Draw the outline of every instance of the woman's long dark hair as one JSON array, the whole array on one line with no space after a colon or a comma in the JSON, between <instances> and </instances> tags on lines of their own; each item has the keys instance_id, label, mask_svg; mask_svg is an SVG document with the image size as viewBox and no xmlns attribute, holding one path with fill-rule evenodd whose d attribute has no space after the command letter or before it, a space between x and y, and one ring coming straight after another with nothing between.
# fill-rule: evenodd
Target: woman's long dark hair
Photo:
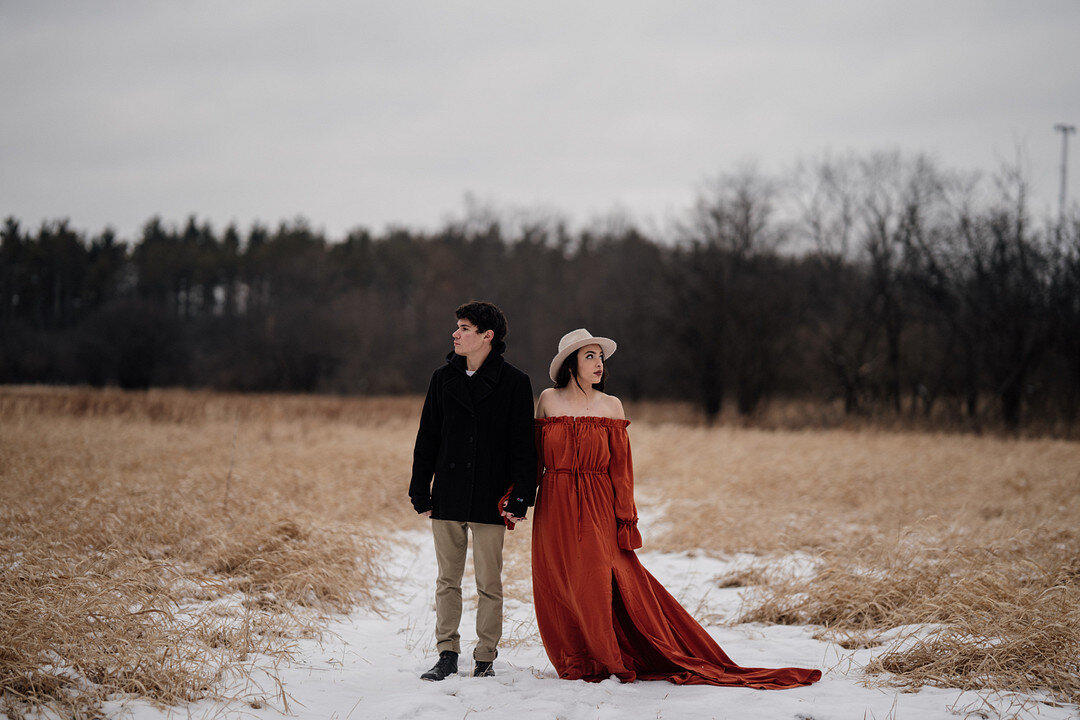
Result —
<instances>
[{"instance_id":1,"label":"woman's long dark hair","mask_svg":"<svg viewBox=\"0 0 1080 720\"><path fill-rule=\"evenodd\" d=\"M563 362L556 374L555 381L555 388L563 388L568 386L572 379L577 386L585 392L578 381L576 373L577 369L577 358L581 348L570 354ZM608 375L607 362L605 357L602 375L600 380L592 385L596 389L603 393Z\"/></svg>"}]
</instances>

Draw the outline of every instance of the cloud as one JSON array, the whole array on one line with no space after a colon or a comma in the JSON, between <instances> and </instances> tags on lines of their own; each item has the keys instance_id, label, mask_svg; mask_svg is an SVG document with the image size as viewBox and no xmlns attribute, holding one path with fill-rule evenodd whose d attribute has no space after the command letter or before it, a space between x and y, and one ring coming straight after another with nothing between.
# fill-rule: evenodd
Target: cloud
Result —
<instances>
[{"instance_id":1,"label":"cloud","mask_svg":"<svg viewBox=\"0 0 1080 720\"><path fill-rule=\"evenodd\" d=\"M0 6L0 91L9 110L0 115L0 209L29 223L64 216L92 230L110 223L129 235L154 212L175 219L193 212L217 222L272 222L301 213L337 236L356 224L433 226L460 207L466 192L510 204L554 206L581 221L620 205L654 218L688 205L700 180L752 158L775 172L824 149L868 151L887 147L930 152L950 165L991 169L1020 142L1028 144L1037 187L1053 189L1058 158L1052 123L1080 119L1080 83L1069 70L1080 7L1076 2L917 2L896 6L836 0L811 4L684 2L515 3L195 2L116 2L72 4L48 1Z\"/></svg>"}]
</instances>

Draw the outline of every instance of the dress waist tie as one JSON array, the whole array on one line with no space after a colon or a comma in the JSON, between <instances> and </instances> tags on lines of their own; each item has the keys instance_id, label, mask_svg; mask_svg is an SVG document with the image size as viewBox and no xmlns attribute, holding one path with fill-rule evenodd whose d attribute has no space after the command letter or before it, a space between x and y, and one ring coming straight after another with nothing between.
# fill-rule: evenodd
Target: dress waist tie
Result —
<instances>
[{"instance_id":1,"label":"dress waist tie","mask_svg":"<svg viewBox=\"0 0 1080 720\"><path fill-rule=\"evenodd\" d=\"M579 544L582 539L583 509L582 474L579 468L574 468L573 473L574 490L575 494L577 517L577 537Z\"/></svg>"},{"instance_id":2,"label":"dress waist tie","mask_svg":"<svg viewBox=\"0 0 1080 720\"><path fill-rule=\"evenodd\" d=\"M575 432L572 433L574 450L574 458L572 470L572 477L574 489L577 515L577 539L580 545L582 538L582 530L583 504L581 482L582 478L580 458L579 432L577 430L575 419Z\"/></svg>"},{"instance_id":3,"label":"dress waist tie","mask_svg":"<svg viewBox=\"0 0 1080 720\"><path fill-rule=\"evenodd\" d=\"M589 492L588 481L591 477L604 474L603 471L589 470L583 470L579 468L566 468L555 472L562 477L563 481L571 483L573 496L572 502L576 517L574 521L577 527L576 537L579 542L583 539L583 528L586 520L585 515L586 496Z\"/></svg>"}]
</instances>

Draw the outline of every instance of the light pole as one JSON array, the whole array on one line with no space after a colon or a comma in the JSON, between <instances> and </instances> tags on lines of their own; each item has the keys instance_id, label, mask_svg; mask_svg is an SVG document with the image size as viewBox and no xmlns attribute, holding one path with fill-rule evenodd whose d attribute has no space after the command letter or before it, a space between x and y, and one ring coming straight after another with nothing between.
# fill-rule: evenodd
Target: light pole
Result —
<instances>
[{"instance_id":1,"label":"light pole","mask_svg":"<svg viewBox=\"0 0 1080 720\"><path fill-rule=\"evenodd\" d=\"M1069 125L1061 123L1054 125L1055 130L1061 132L1062 136L1062 150L1061 173L1059 204L1059 214L1058 233L1064 228L1066 197L1067 171L1067 158L1068 138L1069 134L1075 133L1077 128L1073 125Z\"/></svg>"}]
</instances>

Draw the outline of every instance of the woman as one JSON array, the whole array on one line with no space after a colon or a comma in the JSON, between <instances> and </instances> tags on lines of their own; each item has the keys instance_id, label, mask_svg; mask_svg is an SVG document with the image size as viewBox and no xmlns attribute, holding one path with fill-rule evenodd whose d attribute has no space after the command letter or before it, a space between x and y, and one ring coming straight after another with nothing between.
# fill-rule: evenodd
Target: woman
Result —
<instances>
[{"instance_id":1,"label":"woman","mask_svg":"<svg viewBox=\"0 0 1080 720\"><path fill-rule=\"evenodd\" d=\"M711 637L643 567L633 551L641 546L633 493L633 473L626 421L620 399L604 393L607 360L615 353L616 343L579 328L563 336L548 372L556 387L544 390L538 401L536 427L541 470L533 527L533 581L536 615L545 650L561 678L600 681L614 675L622 681L666 679L675 683L784 688L811 684L822 677L819 670L793 668L771 669L747 668L736 666Z\"/></svg>"}]
</instances>

